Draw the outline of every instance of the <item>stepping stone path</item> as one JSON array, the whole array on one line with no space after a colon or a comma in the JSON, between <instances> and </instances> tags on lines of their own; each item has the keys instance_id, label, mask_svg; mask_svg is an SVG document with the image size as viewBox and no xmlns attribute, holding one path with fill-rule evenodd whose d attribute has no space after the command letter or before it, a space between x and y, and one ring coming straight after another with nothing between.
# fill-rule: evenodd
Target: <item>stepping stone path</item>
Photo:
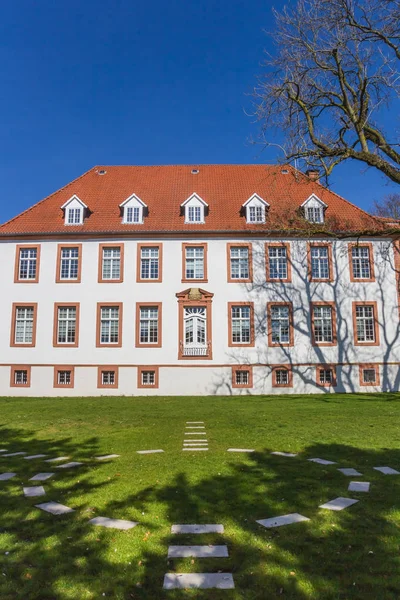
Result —
<instances>
[{"instance_id":1,"label":"stepping stone path","mask_svg":"<svg viewBox=\"0 0 400 600\"><path fill-rule=\"evenodd\" d=\"M112 528L122 530L128 530L136 526L139 523L135 522L126 520L116 519L104 517L97 517L90 520L89 523L93 525L106 527L107 528Z\"/></svg>"},{"instance_id":2,"label":"stepping stone path","mask_svg":"<svg viewBox=\"0 0 400 600\"><path fill-rule=\"evenodd\" d=\"M251 453L255 451L256 450L252 449L248 449L234 448L230 448L227 450L228 452Z\"/></svg>"},{"instance_id":3,"label":"stepping stone path","mask_svg":"<svg viewBox=\"0 0 400 600\"><path fill-rule=\"evenodd\" d=\"M165 450L158 449L156 450L145 450L137 451L138 454L146 454L163 453L164 451Z\"/></svg>"},{"instance_id":4,"label":"stepping stone path","mask_svg":"<svg viewBox=\"0 0 400 600\"><path fill-rule=\"evenodd\" d=\"M201 589L234 589L234 581L231 573L220 573L167 573L164 578L163 589L188 589L192 588ZM225 558L229 556L227 545L186 545L182 546L174 545L168 548L168 559L189 557L204 558ZM171 527L171 534L191 534L195 535L209 533L223 533L224 529L223 525L217 524L178 524Z\"/></svg>"},{"instance_id":5,"label":"stepping stone path","mask_svg":"<svg viewBox=\"0 0 400 600\"><path fill-rule=\"evenodd\" d=\"M119 457L121 455L115 454L109 454L111 455L107 455L95 457L97 459L95 460L103 461L101 460L106 460Z\"/></svg>"},{"instance_id":6,"label":"stepping stone path","mask_svg":"<svg viewBox=\"0 0 400 600\"><path fill-rule=\"evenodd\" d=\"M69 513L74 512L74 509L72 509L59 503L55 502L46 502L48 503L44 503L36 505L35 506L40 509L46 512L48 512L54 515L60 515Z\"/></svg>"},{"instance_id":7,"label":"stepping stone path","mask_svg":"<svg viewBox=\"0 0 400 600\"><path fill-rule=\"evenodd\" d=\"M285 515L256 521L258 523L263 526L267 528L272 528L301 522L305 521L309 521L310 519L298 513L293 513Z\"/></svg>"},{"instance_id":8,"label":"stepping stone path","mask_svg":"<svg viewBox=\"0 0 400 600\"><path fill-rule=\"evenodd\" d=\"M346 476L362 476L362 473L358 472L356 469L352 468L339 468L338 470L344 474Z\"/></svg>"},{"instance_id":9,"label":"stepping stone path","mask_svg":"<svg viewBox=\"0 0 400 600\"><path fill-rule=\"evenodd\" d=\"M35 497L45 495L45 491L43 487L44 486L33 486L31 487L23 487L24 495L27 497Z\"/></svg>"},{"instance_id":10,"label":"stepping stone path","mask_svg":"<svg viewBox=\"0 0 400 600\"><path fill-rule=\"evenodd\" d=\"M17 475L15 474L17 473L4 473L0 475L0 481L5 481L9 480Z\"/></svg>"},{"instance_id":11,"label":"stepping stone path","mask_svg":"<svg viewBox=\"0 0 400 600\"><path fill-rule=\"evenodd\" d=\"M58 457L51 459L47 459L47 460L43 462L45 462L49 463L58 462L69 459L69 456L65 456L63 457Z\"/></svg>"},{"instance_id":12,"label":"stepping stone path","mask_svg":"<svg viewBox=\"0 0 400 600\"><path fill-rule=\"evenodd\" d=\"M298 455L295 453L291 453L285 452L275 451L270 453L273 455L274 455L286 457L295 457Z\"/></svg>"},{"instance_id":13,"label":"stepping stone path","mask_svg":"<svg viewBox=\"0 0 400 600\"><path fill-rule=\"evenodd\" d=\"M391 468L391 467L384 466L382 467L374 467L374 471L375 470L379 471L386 475L395 475L400 474L400 472L396 470Z\"/></svg>"},{"instance_id":14,"label":"stepping stone path","mask_svg":"<svg viewBox=\"0 0 400 600\"><path fill-rule=\"evenodd\" d=\"M45 481L55 474L53 473L40 473L31 478L30 479L29 481Z\"/></svg>"},{"instance_id":15,"label":"stepping stone path","mask_svg":"<svg viewBox=\"0 0 400 600\"><path fill-rule=\"evenodd\" d=\"M363 492L369 492L370 487L370 483L368 482L355 482L351 481L348 487L348 491Z\"/></svg>"},{"instance_id":16,"label":"stepping stone path","mask_svg":"<svg viewBox=\"0 0 400 600\"><path fill-rule=\"evenodd\" d=\"M326 459L314 458L310 458L312 459L308 459L308 461L316 463L323 465L327 465L336 464L334 461L324 460Z\"/></svg>"},{"instance_id":17,"label":"stepping stone path","mask_svg":"<svg viewBox=\"0 0 400 600\"><path fill-rule=\"evenodd\" d=\"M42 454L36 454L38 455L25 456L24 459L27 460L31 460L35 459L42 458L46 457L48 455Z\"/></svg>"},{"instance_id":18,"label":"stepping stone path","mask_svg":"<svg viewBox=\"0 0 400 600\"><path fill-rule=\"evenodd\" d=\"M203 421L186 421L185 437L183 442L183 446L182 451L208 451L208 441L202 437L200 440L191 436L206 436L206 431L198 431L201 430L205 430L205 426Z\"/></svg>"},{"instance_id":19,"label":"stepping stone path","mask_svg":"<svg viewBox=\"0 0 400 600\"><path fill-rule=\"evenodd\" d=\"M84 463L80 462L70 462L62 465L57 466L56 468L61 469L71 468L75 467L80 466Z\"/></svg>"},{"instance_id":20,"label":"stepping stone path","mask_svg":"<svg viewBox=\"0 0 400 600\"><path fill-rule=\"evenodd\" d=\"M358 500L343 497L339 497L337 498L319 506L319 508L322 508L335 511L340 511L358 502Z\"/></svg>"}]
</instances>

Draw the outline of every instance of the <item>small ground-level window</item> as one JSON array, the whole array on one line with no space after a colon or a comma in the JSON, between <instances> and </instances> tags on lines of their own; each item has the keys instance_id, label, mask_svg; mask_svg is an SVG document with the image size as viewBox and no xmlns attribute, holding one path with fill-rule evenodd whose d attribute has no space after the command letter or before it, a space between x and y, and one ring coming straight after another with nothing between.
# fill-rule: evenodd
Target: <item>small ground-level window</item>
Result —
<instances>
[{"instance_id":1,"label":"small ground-level window","mask_svg":"<svg viewBox=\"0 0 400 600\"><path fill-rule=\"evenodd\" d=\"M274 367L272 374L272 387L292 387L292 370L288 367Z\"/></svg>"},{"instance_id":2,"label":"small ground-level window","mask_svg":"<svg viewBox=\"0 0 400 600\"><path fill-rule=\"evenodd\" d=\"M98 372L98 388L118 388L118 367L110 366L102 366L104 367L99 367Z\"/></svg>"},{"instance_id":3,"label":"small ground-level window","mask_svg":"<svg viewBox=\"0 0 400 600\"><path fill-rule=\"evenodd\" d=\"M159 371L158 367L154 366L143 366L138 368L138 380L137 382L138 388L159 388Z\"/></svg>"},{"instance_id":4,"label":"small ground-level window","mask_svg":"<svg viewBox=\"0 0 400 600\"><path fill-rule=\"evenodd\" d=\"M58 365L54 369L54 387L56 388L60 387L65 388L69 387L70 388L74 387L74 366L64 365L62 366Z\"/></svg>"},{"instance_id":5,"label":"small ground-level window","mask_svg":"<svg viewBox=\"0 0 400 600\"><path fill-rule=\"evenodd\" d=\"M318 385L325 386L336 386L336 371L334 366L327 366L323 366L317 367L317 372L316 381Z\"/></svg>"},{"instance_id":6,"label":"small ground-level window","mask_svg":"<svg viewBox=\"0 0 400 600\"><path fill-rule=\"evenodd\" d=\"M232 388L253 388L253 375L252 366L247 365L243 366L241 365L237 365L232 367Z\"/></svg>"},{"instance_id":7,"label":"small ground-level window","mask_svg":"<svg viewBox=\"0 0 400 600\"><path fill-rule=\"evenodd\" d=\"M379 368L377 365L369 364L365 364L359 366L360 372L360 386L376 386L380 385L380 381Z\"/></svg>"},{"instance_id":8,"label":"small ground-level window","mask_svg":"<svg viewBox=\"0 0 400 600\"><path fill-rule=\"evenodd\" d=\"M31 371L30 367L26 366L13 366L11 368L10 387L30 387Z\"/></svg>"},{"instance_id":9,"label":"small ground-level window","mask_svg":"<svg viewBox=\"0 0 400 600\"><path fill-rule=\"evenodd\" d=\"M27 385L28 383L28 374L27 370L16 370L14 373L14 381L15 385Z\"/></svg>"},{"instance_id":10,"label":"small ground-level window","mask_svg":"<svg viewBox=\"0 0 400 600\"><path fill-rule=\"evenodd\" d=\"M115 383L115 372L113 371L102 371L102 385L114 385Z\"/></svg>"},{"instance_id":11,"label":"small ground-level window","mask_svg":"<svg viewBox=\"0 0 400 600\"><path fill-rule=\"evenodd\" d=\"M59 371L58 374L58 384L61 385L70 385L71 383L71 371Z\"/></svg>"}]
</instances>

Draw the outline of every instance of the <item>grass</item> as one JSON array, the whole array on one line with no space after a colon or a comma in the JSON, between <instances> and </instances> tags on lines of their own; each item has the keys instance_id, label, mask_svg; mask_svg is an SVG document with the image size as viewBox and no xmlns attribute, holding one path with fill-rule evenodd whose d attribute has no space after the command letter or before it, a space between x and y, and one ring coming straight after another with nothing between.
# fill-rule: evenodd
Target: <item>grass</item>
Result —
<instances>
[{"instance_id":1,"label":"grass","mask_svg":"<svg viewBox=\"0 0 400 600\"><path fill-rule=\"evenodd\" d=\"M81 600L103 598L123 599L270 600L398 599L400 595L400 476L383 476L371 467L387 465L400 470L400 394L364 394L321 396L145 398L0 399L0 448L59 456L67 455L86 464L75 470L57 470L40 460L26 461L20 457L0 459L0 472L15 471L18 477L0 484L0 600L33 599ZM219 571L233 572L236 588L230 591L206 590L162 591L163 576L168 572L212 572ZM168 544L213 544L228 544L229 559L167 559ZM186 420L204 420L210 447L208 452L181 452ZM171 536L170 525L176 523L223 523L225 535ZM44 483L46 498L26 499L21 490L31 476L42 471L54 471L57 475ZM268 530L257 524L255 520L290 513L295 511L311 518L309 522ZM136 520L140 525L126 532L90 526L87 521L95 515ZM336 470L340 467L356 467L371 484L370 494L347 493L349 479ZM318 505L338 496L360 497L360 502L340 513L318 509ZM50 499L74 508L76 513L57 517L38 510L33 505ZM339 464L325 467L304 460L311 457L331 458ZM228 447L256 448L256 452L247 455L226 453ZM118 453L119 458L102 464L93 459L96 455ZM271 456L271 450L299 452L295 459ZM165 454L137 455L136 450L162 448Z\"/></svg>"}]
</instances>

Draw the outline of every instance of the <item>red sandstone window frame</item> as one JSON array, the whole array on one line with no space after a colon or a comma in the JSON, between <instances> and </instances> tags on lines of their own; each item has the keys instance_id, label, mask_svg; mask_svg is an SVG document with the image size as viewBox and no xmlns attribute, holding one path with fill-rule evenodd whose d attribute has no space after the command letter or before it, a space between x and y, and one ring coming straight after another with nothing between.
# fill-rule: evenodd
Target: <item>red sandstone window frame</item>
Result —
<instances>
[{"instance_id":1,"label":"red sandstone window frame","mask_svg":"<svg viewBox=\"0 0 400 600\"><path fill-rule=\"evenodd\" d=\"M370 242L364 242L360 243L354 242L348 243L348 258L349 262L350 282L359 283L375 282L375 272L374 257L373 244ZM363 248L369 248L370 278L355 278L354 276L352 256L352 250L354 247Z\"/></svg>"},{"instance_id":2,"label":"red sandstone window frame","mask_svg":"<svg viewBox=\"0 0 400 600\"><path fill-rule=\"evenodd\" d=\"M57 249L56 273L55 280L56 283L70 283L72 284L77 283L81 283L82 259L82 244L58 244ZM77 247L78 251L78 275L76 279L61 279L61 255L63 249L72 249Z\"/></svg>"},{"instance_id":3,"label":"red sandstone window frame","mask_svg":"<svg viewBox=\"0 0 400 600\"><path fill-rule=\"evenodd\" d=\"M252 247L252 243L227 243L226 247L227 251L227 283L251 283L253 280L253 270ZM245 278L232 278L231 259L231 248L248 248L248 267L249 277Z\"/></svg>"},{"instance_id":4,"label":"red sandstone window frame","mask_svg":"<svg viewBox=\"0 0 400 600\"><path fill-rule=\"evenodd\" d=\"M97 305L96 332L96 348L118 348L122 347L123 307L123 303L119 302L98 302ZM101 308L110 308L112 307L119 307L118 337L118 343L101 343Z\"/></svg>"},{"instance_id":5,"label":"red sandstone window frame","mask_svg":"<svg viewBox=\"0 0 400 600\"><path fill-rule=\"evenodd\" d=\"M53 331L53 347L62 348L75 348L79 347L79 337L80 315L80 302L67 302L65 303L54 303ZM75 343L58 343L58 310L63 307L68 308L76 308Z\"/></svg>"},{"instance_id":6,"label":"red sandstone window frame","mask_svg":"<svg viewBox=\"0 0 400 600\"><path fill-rule=\"evenodd\" d=\"M268 346L273 347L290 347L294 346L294 332L293 309L293 304L289 302L267 302L267 317L268 339ZM272 321L271 314L271 308L277 306L287 306L289 309L289 342L282 343L280 342L272 342L272 329L271 325Z\"/></svg>"},{"instance_id":7,"label":"red sandstone window frame","mask_svg":"<svg viewBox=\"0 0 400 600\"><path fill-rule=\"evenodd\" d=\"M212 304L213 294L200 289L200 293L202 294L202 300L191 299L190 295L191 288L175 295L178 299L178 360L212 360L213 355L212 348ZM185 331L184 320L184 309L187 307L205 307L206 311L206 324L207 354L197 356L185 355L183 352L183 347Z\"/></svg>"},{"instance_id":8,"label":"red sandstone window frame","mask_svg":"<svg viewBox=\"0 0 400 600\"><path fill-rule=\"evenodd\" d=\"M292 369L290 365L272 365L272 387L287 388L289 388L293 387L293 374ZM288 383L285 384L277 383L276 375L278 370L284 370L288 371Z\"/></svg>"},{"instance_id":9,"label":"red sandstone window frame","mask_svg":"<svg viewBox=\"0 0 400 600\"><path fill-rule=\"evenodd\" d=\"M378 315L378 309L376 301L353 301L352 304L353 335L353 342L355 346L379 346L380 344L379 326ZM374 336L375 340L372 342L362 342L357 340L357 331L356 308L358 306L373 306Z\"/></svg>"},{"instance_id":10,"label":"red sandstone window frame","mask_svg":"<svg viewBox=\"0 0 400 600\"><path fill-rule=\"evenodd\" d=\"M254 302L228 302L228 347L255 347L255 338L254 315ZM250 342L240 343L233 342L232 337L232 307L250 307Z\"/></svg>"},{"instance_id":11,"label":"red sandstone window frame","mask_svg":"<svg viewBox=\"0 0 400 600\"><path fill-rule=\"evenodd\" d=\"M290 242L265 242L265 257L266 279L267 282L292 283L291 258L291 246ZM286 247L287 273L287 278L270 278L269 253L269 248L276 248L279 247Z\"/></svg>"},{"instance_id":12,"label":"red sandstone window frame","mask_svg":"<svg viewBox=\"0 0 400 600\"><path fill-rule=\"evenodd\" d=\"M316 366L316 383L318 387L336 387L337 385L336 365L332 364L322 364ZM324 370L331 370L332 372L332 382L330 383L321 383L320 380L320 372Z\"/></svg>"},{"instance_id":13,"label":"red sandstone window frame","mask_svg":"<svg viewBox=\"0 0 400 600\"><path fill-rule=\"evenodd\" d=\"M182 243L182 277L181 282L194 284L199 283L208 283L208 243ZM196 279L186 278L186 252L187 248L198 248L203 247L203 278Z\"/></svg>"},{"instance_id":14,"label":"red sandstone window frame","mask_svg":"<svg viewBox=\"0 0 400 600\"><path fill-rule=\"evenodd\" d=\"M137 369L137 389L159 389L159 366L139 366ZM142 384L142 373L147 371L154 372L155 376L155 381L154 385L146 384Z\"/></svg>"},{"instance_id":15,"label":"red sandstone window frame","mask_svg":"<svg viewBox=\"0 0 400 600\"><path fill-rule=\"evenodd\" d=\"M14 274L14 283L25 283L30 284L39 282L40 268L41 246L40 244L17 244L16 247L15 257ZM36 271L34 279L19 279L20 254L21 250L25 250L27 249L36 249L37 254L36 257Z\"/></svg>"},{"instance_id":16,"label":"red sandstone window frame","mask_svg":"<svg viewBox=\"0 0 400 600\"><path fill-rule=\"evenodd\" d=\"M116 365L104 365L98 366L97 383L97 389L117 389L119 382L119 367ZM114 372L115 374L114 382L112 385L104 384L102 382L102 372Z\"/></svg>"},{"instance_id":17,"label":"red sandstone window frame","mask_svg":"<svg viewBox=\"0 0 400 600\"><path fill-rule=\"evenodd\" d=\"M58 366L54 366L53 387L56 388L64 388L69 389L74 388L75 372L75 366L67 365L56 365ZM62 371L70 371L71 373L71 380L69 384L62 384L58 382L58 373Z\"/></svg>"},{"instance_id":18,"label":"red sandstone window frame","mask_svg":"<svg viewBox=\"0 0 400 600\"><path fill-rule=\"evenodd\" d=\"M307 256L308 274L308 278L310 282L324 282L326 283L333 282L333 270L332 247L332 243L320 242L307 242ZM314 247L326 247L328 250L328 278L317 278L312 276L312 268L311 249Z\"/></svg>"},{"instance_id":19,"label":"red sandstone window frame","mask_svg":"<svg viewBox=\"0 0 400 600\"><path fill-rule=\"evenodd\" d=\"M310 309L311 331L312 346L319 347L326 347L337 346L337 325L336 310L336 306L335 302L331 301L322 301L320 302L310 302ZM322 307L327 306L331 307L332 323L332 342L322 342L316 341L315 336L314 309L314 307Z\"/></svg>"},{"instance_id":20,"label":"red sandstone window frame","mask_svg":"<svg viewBox=\"0 0 400 600\"><path fill-rule=\"evenodd\" d=\"M136 302L136 312L135 335L135 346L139 348L162 348L162 302ZM158 339L157 343L141 343L140 338L140 308L151 308L153 307L158 309Z\"/></svg>"},{"instance_id":21,"label":"red sandstone window frame","mask_svg":"<svg viewBox=\"0 0 400 600\"><path fill-rule=\"evenodd\" d=\"M98 251L98 283L105 283L109 284L122 283L124 280L124 243L100 243ZM120 277L117 279L103 279L103 250L109 248L120 248Z\"/></svg>"},{"instance_id":22,"label":"red sandstone window frame","mask_svg":"<svg viewBox=\"0 0 400 600\"><path fill-rule=\"evenodd\" d=\"M24 388L28 388L31 387L31 366L27 365L12 365L10 371L10 387ZM25 384L16 384L15 381L15 372L17 371L26 371L27 373L27 383Z\"/></svg>"},{"instance_id":23,"label":"red sandstone window frame","mask_svg":"<svg viewBox=\"0 0 400 600\"><path fill-rule=\"evenodd\" d=\"M232 371L231 375L232 379L232 388L239 389L248 389L253 388L253 365L232 365ZM249 380L247 384L240 384L236 383L236 373L240 371L245 371L249 372Z\"/></svg>"},{"instance_id":24,"label":"red sandstone window frame","mask_svg":"<svg viewBox=\"0 0 400 600\"><path fill-rule=\"evenodd\" d=\"M31 348L36 346L37 320L37 311L38 303L22 303L17 302L12 304L12 316L11 320L10 341L10 347L25 348ZM32 338L32 342L27 344L17 343L15 342L16 326L16 312L19 307L24 308L33 308L33 323Z\"/></svg>"},{"instance_id":25,"label":"red sandstone window frame","mask_svg":"<svg viewBox=\"0 0 400 600\"><path fill-rule=\"evenodd\" d=\"M138 243L137 247L136 282L139 283L162 283L163 267L163 243ZM142 248L158 248L158 279L141 279L141 252Z\"/></svg>"},{"instance_id":26,"label":"red sandstone window frame","mask_svg":"<svg viewBox=\"0 0 400 600\"><path fill-rule=\"evenodd\" d=\"M379 365L374 363L361 363L363 364L359 364L359 382L361 387L380 386L380 372ZM375 371L376 381L374 382L364 382L363 373L364 370L368 370L370 369Z\"/></svg>"}]
</instances>

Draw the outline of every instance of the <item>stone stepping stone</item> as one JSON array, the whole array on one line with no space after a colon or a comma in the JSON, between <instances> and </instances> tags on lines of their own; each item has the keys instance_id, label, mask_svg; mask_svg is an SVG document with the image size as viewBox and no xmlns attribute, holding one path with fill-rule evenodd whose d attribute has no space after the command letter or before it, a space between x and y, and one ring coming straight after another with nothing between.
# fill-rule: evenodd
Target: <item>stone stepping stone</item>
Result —
<instances>
[{"instance_id":1,"label":"stone stepping stone","mask_svg":"<svg viewBox=\"0 0 400 600\"><path fill-rule=\"evenodd\" d=\"M44 486L32 486L30 487L23 487L24 495L27 497L35 497L45 495L45 491L43 487Z\"/></svg>"},{"instance_id":2,"label":"stone stepping stone","mask_svg":"<svg viewBox=\"0 0 400 600\"><path fill-rule=\"evenodd\" d=\"M122 530L128 530L136 526L139 523L127 520L116 519L104 517L97 517L90 520L89 523L93 525L106 527L107 528L112 528Z\"/></svg>"},{"instance_id":3,"label":"stone stepping stone","mask_svg":"<svg viewBox=\"0 0 400 600\"><path fill-rule=\"evenodd\" d=\"M35 459L42 458L46 457L48 455L42 454L36 454L38 455L25 456L24 459L27 460L31 460Z\"/></svg>"},{"instance_id":4,"label":"stone stepping stone","mask_svg":"<svg viewBox=\"0 0 400 600\"><path fill-rule=\"evenodd\" d=\"M278 451L273 451L275 452L271 452L271 454L279 456L288 457L296 457L297 455L297 453L282 452Z\"/></svg>"},{"instance_id":5,"label":"stone stepping stone","mask_svg":"<svg viewBox=\"0 0 400 600\"><path fill-rule=\"evenodd\" d=\"M322 508L335 511L339 511L344 509L358 502L358 500L349 498L341 497L337 498L319 506L319 508Z\"/></svg>"},{"instance_id":6,"label":"stone stepping stone","mask_svg":"<svg viewBox=\"0 0 400 600\"><path fill-rule=\"evenodd\" d=\"M110 455L106 455L95 457L97 461L98 460L105 460L119 457L121 455L115 454L108 454Z\"/></svg>"},{"instance_id":7,"label":"stone stepping stone","mask_svg":"<svg viewBox=\"0 0 400 600\"><path fill-rule=\"evenodd\" d=\"M2 473L4 474L0 474L0 481L5 481L9 480L17 475L15 474L17 473Z\"/></svg>"},{"instance_id":8,"label":"stone stepping stone","mask_svg":"<svg viewBox=\"0 0 400 600\"><path fill-rule=\"evenodd\" d=\"M84 463L80 462L70 462L60 465L59 465L55 468L62 469L71 468L75 467L80 466Z\"/></svg>"},{"instance_id":9,"label":"stone stepping stone","mask_svg":"<svg viewBox=\"0 0 400 600\"><path fill-rule=\"evenodd\" d=\"M207 447L186 447L182 448L182 451L207 451L210 449Z\"/></svg>"},{"instance_id":10,"label":"stone stepping stone","mask_svg":"<svg viewBox=\"0 0 400 600\"><path fill-rule=\"evenodd\" d=\"M195 441L184 441L183 444L187 446L200 445L207 445L208 443L208 441L206 440L197 440Z\"/></svg>"},{"instance_id":11,"label":"stone stepping stone","mask_svg":"<svg viewBox=\"0 0 400 600\"><path fill-rule=\"evenodd\" d=\"M224 534L224 526L219 524L206 524L202 525L194 524L179 524L171 526L171 534L193 534L216 533Z\"/></svg>"},{"instance_id":12,"label":"stone stepping stone","mask_svg":"<svg viewBox=\"0 0 400 600\"><path fill-rule=\"evenodd\" d=\"M45 481L55 474L53 473L40 473L29 479L29 481Z\"/></svg>"},{"instance_id":13,"label":"stone stepping stone","mask_svg":"<svg viewBox=\"0 0 400 600\"><path fill-rule=\"evenodd\" d=\"M169 546L168 551L168 558L184 558L188 557L205 558L211 557L218 558L224 558L229 556L227 546L225 545L199 545L197 546Z\"/></svg>"},{"instance_id":14,"label":"stone stepping stone","mask_svg":"<svg viewBox=\"0 0 400 600\"><path fill-rule=\"evenodd\" d=\"M254 452L254 449L248 449L234 448L230 448L226 451L231 452L240 452L249 453Z\"/></svg>"},{"instance_id":15,"label":"stone stepping stone","mask_svg":"<svg viewBox=\"0 0 400 600\"><path fill-rule=\"evenodd\" d=\"M186 429L205 429L205 426L186 426ZM189 431L188 433L190 433Z\"/></svg>"},{"instance_id":16,"label":"stone stepping stone","mask_svg":"<svg viewBox=\"0 0 400 600\"><path fill-rule=\"evenodd\" d=\"M204 421L187 421L186 424L204 424Z\"/></svg>"},{"instance_id":17,"label":"stone stepping stone","mask_svg":"<svg viewBox=\"0 0 400 600\"><path fill-rule=\"evenodd\" d=\"M138 454L148 454L159 453L163 453L164 451L165 450L158 449L156 450L145 450L137 451Z\"/></svg>"},{"instance_id":18,"label":"stone stepping stone","mask_svg":"<svg viewBox=\"0 0 400 600\"><path fill-rule=\"evenodd\" d=\"M362 476L362 473L358 472L356 469L352 468L339 468L338 470L342 473L347 476Z\"/></svg>"},{"instance_id":19,"label":"stone stepping stone","mask_svg":"<svg viewBox=\"0 0 400 600\"><path fill-rule=\"evenodd\" d=\"M185 432L185 436L191 435L189 436L199 435L204 436L202 435L207 435L206 432Z\"/></svg>"},{"instance_id":20,"label":"stone stepping stone","mask_svg":"<svg viewBox=\"0 0 400 600\"><path fill-rule=\"evenodd\" d=\"M213 588L220 589L234 589L235 586L232 574L228 573L167 573L164 578L163 589L188 589L192 588L203 589L209 589Z\"/></svg>"},{"instance_id":21,"label":"stone stepping stone","mask_svg":"<svg viewBox=\"0 0 400 600\"><path fill-rule=\"evenodd\" d=\"M66 456L62 457L57 457L52 459L48 459L43 462L51 463L56 462L57 462L69 459L69 456Z\"/></svg>"},{"instance_id":22,"label":"stone stepping stone","mask_svg":"<svg viewBox=\"0 0 400 600\"><path fill-rule=\"evenodd\" d=\"M42 504L34 505L38 508L46 512L48 512L54 515L60 515L69 513L74 512L74 509L72 509L66 506L56 502L47 502Z\"/></svg>"},{"instance_id":23,"label":"stone stepping stone","mask_svg":"<svg viewBox=\"0 0 400 600\"><path fill-rule=\"evenodd\" d=\"M7 452L7 450L5 449L0 449L0 453Z\"/></svg>"},{"instance_id":24,"label":"stone stepping stone","mask_svg":"<svg viewBox=\"0 0 400 600\"><path fill-rule=\"evenodd\" d=\"M13 453L3 454L3 457L11 457L23 455L27 454L27 452L15 452Z\"/></svg>"},{"instance_id":25,"label":"stone stepping stone","mask_svg":"<svg viewBox=\"0 0 400 600\"><path fill-rule=\"evenodd\" d=\"M336 462L323 459L317 458L313 458L311 459L307 459L308 461L316 463L323 465L326 465L337 464Z\"/></svg>"},{"instance_id":26,"label":"stone stepping stone","mask_svg":"<svg viewBox=\"0 0 400 600\"><path fill-rule=\"evenodd\" d=\"M370 483L368 482L355 482L351 481L348 487L348 491L363 492L369 492L370 487Z\"/></svg>"},{"instance_id":27,"label":"stone stepping stone","mask_svg":"<svg viewBox=\"0 0 400 600\"><path fill-rule=\"evenodd\" d=\"M298 513L293 513L285 515L266 519L260 520L255 521L266 528L272 528L301 522L305 521L309 521L310 519Z\"/></svg>"},{"instance_id":28,"label":"stone stepping stone","mask_svg":"<svg viewBox=\"0 0 400 600\"><path fill-rule=\"evenodd\" d=\"M386 475L395 475L400 474L399 471L396 470L390 467L384 466L382 467L374 467L374 471L375 470L379 471Z\"/></svg>"}]
</instances>

